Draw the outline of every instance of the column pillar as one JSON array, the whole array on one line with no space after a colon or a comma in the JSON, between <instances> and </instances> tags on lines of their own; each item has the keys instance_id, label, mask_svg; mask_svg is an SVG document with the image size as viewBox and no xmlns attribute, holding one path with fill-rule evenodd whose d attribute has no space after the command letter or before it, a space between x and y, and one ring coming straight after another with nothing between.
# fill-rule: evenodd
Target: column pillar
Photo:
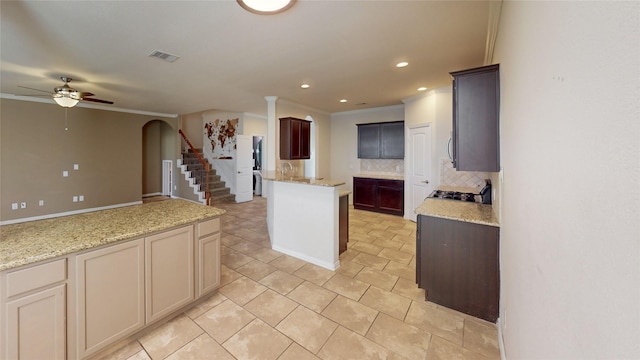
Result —
<instances>
[{"instance_id":1,"label":"column pillar","mask_svg":"<svg viewBox=\"0 0 640 360\"><path fill-rule=\"evenodd\" d=\"M277 96L265 96L265 100L267 101L267 162L266 171L276 171L276 157L277 145L279 140L277 135L278 131L278 123L276 117L276 104Z\"/></svg>"}]
</instances>

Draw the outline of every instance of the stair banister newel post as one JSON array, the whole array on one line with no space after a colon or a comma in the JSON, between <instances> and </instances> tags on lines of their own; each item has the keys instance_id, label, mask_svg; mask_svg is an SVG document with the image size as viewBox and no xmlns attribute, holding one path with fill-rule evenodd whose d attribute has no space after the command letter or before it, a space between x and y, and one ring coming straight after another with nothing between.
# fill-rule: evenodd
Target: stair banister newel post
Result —
<instances>
[{"instance_id":1,"label":"stair banister newel post","mask_svg":"<svg viewBox=\"0 0 640 360\"><path fill-rule=\"evenodd\" d=\"M195 154L198 160L203 167L204 171L205 196L207 205L211 205L210 200L211 198L209 188L209 178L210 164L202 158L202 157L188 139L181 129L179 129L179 133L188 146L191 151Z\"/></svg>"}]
</instances>

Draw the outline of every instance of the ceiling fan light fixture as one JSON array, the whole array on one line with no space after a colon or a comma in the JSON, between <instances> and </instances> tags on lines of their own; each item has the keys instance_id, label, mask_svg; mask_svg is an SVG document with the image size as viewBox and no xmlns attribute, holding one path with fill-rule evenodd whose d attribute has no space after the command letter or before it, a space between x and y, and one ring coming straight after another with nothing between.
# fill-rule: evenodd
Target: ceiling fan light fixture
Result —
<instances>
[{"instance_id":1,"label":"ceiling fan light fixture","mask_svg":"<svg viewBox=\"0 0 640 360\"><path fill-rule=\"evenodd\" d=\"M253 13L263 15L268 15L280 13L285 11L291 7L295 4L296 0L237 0L238 4L246 10Z\"/></svg>"},{"instance_id":2,"label":"ceiling fan light fixture","mask_svg":"<svg viewBox=\"0 0 640 360\"><path fill-rule=\"evenodd\" d=\"M65 96L58 94L53 94L53 99L56 103L62 107L68 108L73 107L78 104L79 100L66 96Z\"/></svg>"}]
</instances>

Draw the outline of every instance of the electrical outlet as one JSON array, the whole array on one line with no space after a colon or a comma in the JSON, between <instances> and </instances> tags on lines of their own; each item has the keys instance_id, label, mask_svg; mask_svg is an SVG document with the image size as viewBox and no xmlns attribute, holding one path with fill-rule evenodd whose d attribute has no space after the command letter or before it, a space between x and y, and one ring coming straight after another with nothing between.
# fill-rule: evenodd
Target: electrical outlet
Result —
<instances>
[{"instance_id":1,"label":"electrical outlet","mask_svg":"<svg viewBox=\"0 0 640 360\"><path fill-rule=\"evenodd\" d=\"M73 196L72 201L74 202L78 202L78 196Z\"/></svg>"},{"instance_id":2,"label":"electrical outlet","mask_svg":"<svg viewBox=\"0 0 640 360\"><path fill-rule=\"evenodd\" d=\"M79 170L79 164L74 164L73 167L74 170Z\"/></svg>"},{"instance_id":3,"label":"electrical outlet","mask_svg":"<svg viewBox=\"0 0 640 360\"><path fill-rule=\"evenodd\" d=\"M26 209L27 207L27 203L25 202L21 202L20 204L20 208L22 209Z\"/></svg>"},{"instance_id":4,"label":"electrical outlet","mask_svg":"<svg viewBox=\"0 0 640 360\"><path fill-rule=\"evenodd\" d=\"M44 200L39 200L39 206L44 206Z\"/></svg>"},{"instance_id":5,"label":"electrical outlet","mask_svg":"<svg viewBox=\"0 0 640 360\"><path fill-rule=\"evenodd\" d=\"M79 197L79 201L82 202L84 201L84 195L80 195Z\"/></svg>"},{"instance_id":6,"label":"electrical outlet","mask_svg":"<svg viewBox=\"0 0 640 360\"><path fill-rule=\"evenodd\" d=\"M63 173L63 177L68 177L69 176L68 171L64 170Z\"/></svg>"},{"instance_id":7,"label":"electrical outlet","mask_svg":"<svg viewBox=\"0 0 640 360\"><path fill-rule=\"evenodd\" d=\"M18 203L12 203L11 207L12 209L13 210L17 210L18 208Z\"/></svg>"}]
</instances>

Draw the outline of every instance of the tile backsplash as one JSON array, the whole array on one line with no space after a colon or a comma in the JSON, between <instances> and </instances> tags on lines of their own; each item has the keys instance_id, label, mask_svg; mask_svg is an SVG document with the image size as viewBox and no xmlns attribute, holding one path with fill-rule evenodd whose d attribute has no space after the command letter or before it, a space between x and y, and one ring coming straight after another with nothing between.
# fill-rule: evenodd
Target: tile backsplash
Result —
<instances>
[{"instance_id":1,"label":"tile backsplash","mask_svg":"<svg viewBox=\"0 0 640 360\"><path fill-rule=\"evenodd\" d=\"M404 174L404 159L360 159L360 171L364 173L394 174L398 174L400 175Z\"/></svg>"},{"instance_id":2,"label":"tile backsplash","mask_svg":"<svg viewBox=\"0 0 640 360\"><path fill-rule=\"evenodd\" d=\"M440 168L440 184L448 186L469 187L481 187L485 185L485 179L490 179L490 174L486 172L477 172L457 171L453 166L449 159L441 159Z\"/></svg>"}]
</instances>

